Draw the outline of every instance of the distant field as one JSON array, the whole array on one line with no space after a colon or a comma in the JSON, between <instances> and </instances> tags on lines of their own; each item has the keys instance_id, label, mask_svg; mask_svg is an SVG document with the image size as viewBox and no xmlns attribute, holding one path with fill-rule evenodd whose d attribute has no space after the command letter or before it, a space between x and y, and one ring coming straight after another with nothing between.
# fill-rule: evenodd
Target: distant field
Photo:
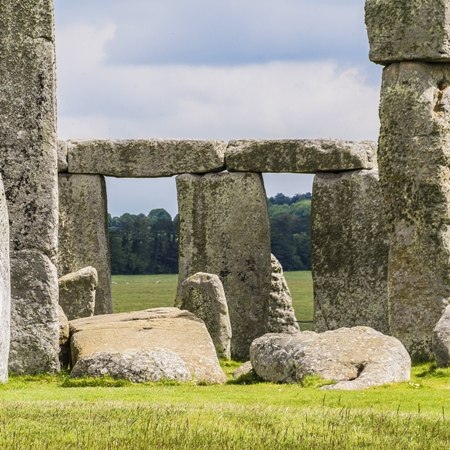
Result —
<instances>
[{"instance_id":1,"label":"distant field","mask_svg":"<svg viewBox=\"0 0 450 450\"><path fill-rule=\"evenodd\" d=\"M114 310L116 312L122 312L140 310L163 306L173 306L176 293L178 275L116 275L112 277L112 291ZM313 296L311 272L302 272L285 272L286 279L292 295L294 307L298 321L311 321L313 312Z\"/></svg>"}]
</instances>

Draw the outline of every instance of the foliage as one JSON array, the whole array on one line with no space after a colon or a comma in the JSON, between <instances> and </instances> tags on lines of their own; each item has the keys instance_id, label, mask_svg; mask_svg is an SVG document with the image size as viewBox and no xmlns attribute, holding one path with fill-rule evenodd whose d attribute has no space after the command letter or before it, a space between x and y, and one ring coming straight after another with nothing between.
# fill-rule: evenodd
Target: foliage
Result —
<instances>
[{"instance_id":1,"label":"foliage","mask_svg":"<svg viewBox=\"0 0 450 450\"><path fill-rule=\"evenodd\" d=\"M153 274L178 273L178 215L173 219L165 209L154 209L147 215L143 214L135 215L126 213L119 217L109 217L109 228L112 274ZM297 194L290 198L280 193L268 199L268 207L271 230L271 240L272 252L280 261L285 270L311 270L311 237L310 226L311 194Z\"/></svg>"}]
</instances>

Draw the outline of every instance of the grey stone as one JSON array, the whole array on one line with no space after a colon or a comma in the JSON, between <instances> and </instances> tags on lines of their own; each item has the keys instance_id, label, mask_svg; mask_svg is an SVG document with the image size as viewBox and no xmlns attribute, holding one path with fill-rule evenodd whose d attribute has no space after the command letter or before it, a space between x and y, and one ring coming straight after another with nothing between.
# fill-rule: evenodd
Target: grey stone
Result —
<instances>
[{"instance_id":1,"label":"grey stone","mask_svg":"<svg viewBox=\"0 0 450 450\"><path fill-rule=\"evenodd\" d=\"M96 290L98 285L98 277L96 269L92 267L87 267L75 272L65 275L59 279L59 303L69 320L86 317L94 316Z\"/></svg>"},{"instance_id":2,"label":"grey stone","mask_svg":"<svg viewBox=\"0 0 450 450\"><path fill-rule=\"evenodd\" d=\"M213 341L217 354L219 358L231 359L230 348L232 333L226 298L222 283L217 275L199 272L189 277L181 283L177 298L176 306L183 310L188 310L196 316L203 320Z\"/></svg>"},{"instance_id":3,"label":"grey stone","mask_svg":"<svg viewBox=\"0 0 450 450\"><path fill-rule=\"evenodd\" d=\"M447 0L366 0L365 8L366 16L366 22L370 44L370 58L373 62L384 64L412 60L439 62L448 62L450 58L450 6Z\"/></svg>"},{"instance_id":4,"label":"grey stone","mask_svg":"<svg viewBox=\"0 0 450 450\"><path fill-rule=\"evenodd\" d=\"M361 389L391 383L408 381L410 378L411 360L404 346L395 338L384 335L368 327L356 327L352 328L344 328L319 334L309 331L293 334L268 334L254 341L251 347L251 363L257 375L267 381L282 383L295 383L301 381L308 375L316 375L326 380L335 381L336 384L326 386L326 389L341 389L346 390Z\"/></svg>"},{"instance_id":5,"label":"grey stone","mask_svg":"<svg viewBox=\"0 0 450 450\"><path fill-rule=\"evenodd\" d=\"M377 171L356 171L334 174L321 174L315 176L313 185L312 208L312 256L314 299L314 322L315 330L320 332L332 329L362 325L369 326L383 333L389 333L389 323L387 279L389 250L383 201Z\"/></svg>"},{"instance_id":6,"label":"grey stone","mask_svg":"<svg viewBox=\"0 0 450 450\"><path fill-rule=\"evenodd\" d=\"M450 306L447 306L442 316L436 325L433 331L433 350L438 366L445 367L450 366Z\"/></svg>"},{"instance_id":7,"label":"grey stone","mask_svg":"<svg viewBox=\"0 0 450 450\"><path fill-rule=\"evenodd\" d=\"M59 231L60 246L59 259L59 274L64 275L81 269L88 266L95 267L98 273L98 284L95 299L95 314L107 314L112 312L111 279L109 244L107 225L107 205L106 190L104 178L100 176L59 174L59 183L60 212Z\"/></svg>"},{"instance_id":8,"label":"grey stone","mask_svg":"<svg viewBox=\"0 0 450 450\"><path fill-rule=\"evenodd\" d=\"M59 353L59 357L60 363L62 368L67 368L70 363L70 333L69 322L62 308L58 304L58 310L59 328L60 332L59 337L59 346L60 348Z\"/></svg>"},{"instance_id":9,"label":"grey stone","mask_svg":"<svg viewBox=\"0 0 450 450\"><path fill-rule=\"evenodd\" d=\"M236 369L233 373L233 378L237 380L242 377L245 377L250 375L253 370L253 368L251 364L251 361L247 361Z\"/></svg>"},{"instance_id":10,"label":"grey stone","mask_svg":"<svg viewBox=\"0 0 450 450\"><path fill-rule=\"evenodd\" d=\"M84 141L69 141L69 172L83 174L98 174L117 177L164 177L184 173L202 173L220 171L225 167L224 156L226 143L219 141L177 140L158 140L122 140L110 141L106 140Z\"/></svg>"},{"instance_id":11,"label":"grey stone","mask_svg":"<svg viewBox=\"0 0 450 450\"><path fill-rule=\"evenodd\" d=\"M376 143L367 141L359 142L336 140L239 140L229 142L226 152L226 163L228 171L310 173L323 172L331 172L360 169L372 169L376 163Z\"/></svg>"},{"instance_id":12,"label":"grey stone","mask_svg":"<svg viewBox=\"0 0 450 450\"><path fill-rule=\"evenodd\" d=\"M58 203L57 189L56 122L55 91L55 67L53 5L52 0L0 0L0 170L2 174L10 217L11 271L12 304L10 369L17 372L28 373L57 370L59 365L57 356L58 336L57 300L58 296L56 271Z\"/></svg>"},{"instance_id":13,"label":"grey stone","mask_svg":"<svg viewBox=\"0 0 450 450\"><path fill-rule=\"evenodd\" d=\"M250 343L257 337L265 333L271 273L269 223L266 197L261 175L249 173L224 173L201 176L186 174L177 177L177 184L179 211L179 282L198 272L218 274L223 284L228 305L233 334L231 344L231 354L234 359L248 360Z\"/></svg>"},{"instance_id":14,"label":"grey stone","mask_svg":"<svg viewBox=\"0 0 450 450\"><path fill-rule=\"evenodd\" d=\"M271 287L268 306L268 311L267 332L278 333L294 333L299 331L299 327L296 321L295 313L292 304L292 297L284 276L283 270L281 265L274 255L271 255L271 265L272 269L271 280Z\"/></svg>"},{"instance_id":15,"label":"grey stone","mask_svg":"<svg viewBox=\"0 0 450 450\"><path fill-rule=\"evenodd\" d=\"M65 141L58 141L57 144L58 169L58 173L63 173L68 171L68 143Z\"/></svg>"},{"instance_id":16,"label":"grey stone","mask_svg":"<svg viewBox=\"0 0 450 450\"><path fill-rule=\"evenodd\" d=\"M2 181L0 175L0 383L6 381L8 376L8 363L10 340L11 288L10 283L10 269L9 246L9 221L5 195Z\"/></svg>"},{"instance_id":17,"label":"grey stone","mask_svg":"<svg viewBox=\"0 0 450 450\"><path fill-rule=\"evenodd\" d=\"M152 351L128 351L112 353L108 352L96 353L83 358L79 359L72 370L70 375L72 378L83 377L101 377L108 376L117 379L123 379L135 382L155 382L164 380L168 380L182 382L190 381L192 376L185 362L177 353L164 349L156 349Z\"/></svg>"},{"instance_id":18,"label":"grey stone","mask_svg":"<svg viewBox=\"0 0 450 450\"><path fill-rule=\"evenodd\" d=\"M89 318L78 319L70 322L71 338L71 356L72 364L76 367L79 360L85 360L89 358L87 363L79 363L86 367L91 365L95 367L100 364L98 354L110 354L115 361L111 363L111 374L117 374L116 367L129 361L129 353L144 352L151 352L144 358L160 360L161 353L157 354L153 353L163 351L177 354L184 363L189 372L189 378L196 382L221 383L226 382L226 377L220 367L213 343L204 323L188 311L182 311L177 308L157 308L143 311L96 316ZM166 374L180 366L171 356L171 365L165 368L161 366L162 362L157 363L150 371L156 373L164 368ZM102 356L100 361L105 360L109 356ZM116 356L119 352L123 357Z\"/></svg>"},{"instance_id":19,"label":"grey stone","mask_svg":"<svg viewBox=\"0 0 450 450\"><path fill-rule=\"evenodd\" d=\"M450 128L450 65L410 63L388 65L384 70L380 110L381 125L379 147L380 182L385 203L390 246L388 283L391 333L400 339L415 360L433 359L432 344L432 330L442 315L450 297L450 229L448 220L450 208L450 158L449 154Z\"/></svg>"}]
</instances>

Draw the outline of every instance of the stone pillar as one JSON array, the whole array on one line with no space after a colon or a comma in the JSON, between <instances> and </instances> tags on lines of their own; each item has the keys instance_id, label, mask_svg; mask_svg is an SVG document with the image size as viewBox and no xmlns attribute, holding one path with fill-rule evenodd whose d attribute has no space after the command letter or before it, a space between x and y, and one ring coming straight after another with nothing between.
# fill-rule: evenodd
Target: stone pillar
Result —
<instances>
[{"instance_id":1,"label":"stone pillar","mask_svg":"<svg viewBox=\"0 0 450 450\"><path fill-rule=\"evenodd\" d=\"M112 313L110 256L107 223L107 202L105 181L103 176L95 175L81 175L59 174L59 183L60 214L59 231L59 262L58 266L60 277L88 266L94 267L98 274L98 284L95 299L95 315Z\"/></svg>"},{"instance_id":2,"label":"stone pillar","mask_svg":"<svg viewBox=\"0 0 450 450\"><path fill-rule=\"evenodd\" d=\"M314 294L314 315L315 331L321 332L344 327L352 327L360 325L369 326L383 333L389 333L388 316L388 298L387 285L388 247L382 199L377 170L363 170L338 173L319 174L314 177L312 204L312 255Z\"/></svg>"},{"instance_id":3,"label":"stone pillar","mask_svg":"<svg viewBox=\"0 0 450 450\"><path fill-rule=\"evenodd\" d=\"M6 382L8 374L8 361L10 342L10 299L11 295L10 288L10 266L9 243L9 224L6 200L2 181L0 176L0 382Z\"/></svg>"},{"instance_id":4,"label":"stone pillar","mask_svg":"<svg viewBox=\"0 0 450 450\"><path fill-rule=\"evenodd\" d=\"M59 329L57 309L58 301L58 287L56 266L58 201L57 186L54 25L53 20L53 0L32 1L28 0L0 0L0 170L3 177L10 219L11 279L12 297L10 369L19 373L50 372L59 370L58 352Z\"/></svg>"},{"instance_id":5,"label":"stone pillar","mask_svg":"<svg viewBox=\"0 0 450 450\"><path fill-rule=\"evenodd\" d=\"M388 279L391 333L400 339L415 360L432 359L432 330L442 315L450 297L450 88L450 44L448 31L450 26L448 2L432 0L408 1L366 0L366 20L371 48L370 58L375 62L389 65L384 69L380 110L381 127L379 143L379 158L380 180L386 207L390 249Z\"/></svg>"},{"instance_id":6,"label":"stone pillar","mask_svg":"<svg viewBox=\"0 0 450 450\"><path fill-rule=\"evenodd\" d=\"M231 351L232 358L248 360L250 343L266 332L267 313L271 274L270 237L266 195L261 175L253 173L221 173L201 176L185 174L177 177L177 184L179 211L179 283L198 272L205 272L218 275L222 281L228 305L232 330Z\"/></svg>"}]
</instances>

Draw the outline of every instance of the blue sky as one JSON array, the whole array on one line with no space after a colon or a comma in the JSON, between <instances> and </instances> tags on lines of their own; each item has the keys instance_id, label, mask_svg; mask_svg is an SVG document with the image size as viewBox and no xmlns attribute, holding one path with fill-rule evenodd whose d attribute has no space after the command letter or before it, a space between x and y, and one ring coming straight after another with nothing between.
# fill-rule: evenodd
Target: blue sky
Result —
<instances>
[{"instance_id":1,"label":"blue sky","mask_svg":"<svg viewBox=\"0 0 450 450\"><path fill-rule=\"evenodd\" d=\"M369 62L362 0L79 0L75 1L55 0L58 68L58 132L60 138L191 138L206 139L267 138L309 138L376 139L379 127L377 114L381 69ZM176 211L175 180L120 180L108 179L109 210L113 214L147 212L152 208L165 206L173 215ZM311 176L265 175L266 189L270 196L282 191L288 195L311 190Z\"/></svg>"}]
</instances>

